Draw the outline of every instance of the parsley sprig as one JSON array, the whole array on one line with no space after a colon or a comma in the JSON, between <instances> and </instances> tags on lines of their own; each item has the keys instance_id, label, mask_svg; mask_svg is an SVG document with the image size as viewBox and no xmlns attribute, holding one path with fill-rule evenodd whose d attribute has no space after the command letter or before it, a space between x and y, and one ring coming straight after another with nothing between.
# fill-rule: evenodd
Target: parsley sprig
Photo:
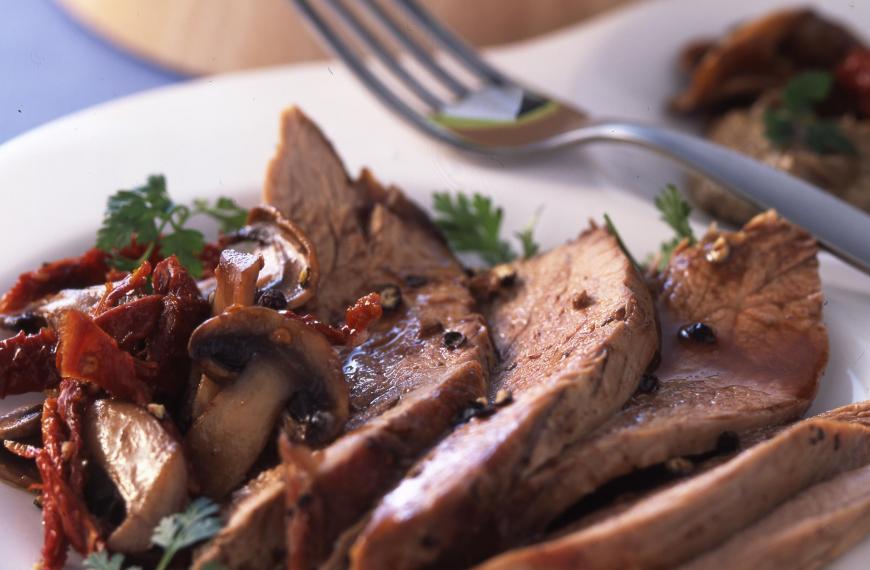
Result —
<instances>
[{"instance_id":1,"label":"parsley sprig","mask_svg":"<svg viewBox=\"0 0 870 570\"><path fill-rule=\"evenodd\" d=\"M674 230L674 237L662 243L660 249L658 269L662 270L667 266L674 250L683 240L687 240L689 245L695 244L697 240L689 223L689 219L692 209L688 202L683 197L674 184L668 184L665 188L654 200L655 206L661 214L660 218ZM619 246L632 263L640 269L644 269L629 252L613 222L608 214L604 214L605 225L607 230L617 241ZM647 265L651 264L652 255L650 255Z\"/></svg>"},{"instance_id":2,"label":"parsley sprig","mask_svg":"<svg viewBox=\"0 0 870 570\"><path fill-rule=\"evenodd\" d=\"M186 510L163 518L154 530L152 537L152 545L162 548L163 554L154 570L166 570L177 553L182 550L199 542L209 539L219 532L221 525L218 505L206 498L198 498L192 502ZM123 567L124 556L118 553L110 555L106 550L92 554L85 559L83 567L87 570L142 570L139 566ZM209 570L219 570L221 565L210 563L204 567Z\"/></svg>"},{"instance_id":3,"label":"parsley sprig","mask_svg":"<svg viewBox=\"0 0 870 570\"><path fill-rule=\"evenodd\" d=\"M675 235L671 240L664 242L661 246L661 252L659 263L659 269L666 267L674 250L683 240L687 240L690 246L696 243L696 238L689 224L689 219L692 209L688 202L684 199L674 184L668 184L663 191L654 199L655 207L661 212L661 219L667 223L674 231Z\"/></svg>"},{"instance_id":4,"label":"parsley sprig","mask_svg":"<svg viewBox=\"0 0 870 570\"><path fill-rule=\"evenodd\" d=\"M784 88L779 106L767 108L763 117L766 137L776 146L783 149L798 147L805 147L820 155L835 154L855 155L858 151L836 122L819 118L813 110L830 95L834 79L830 73L814 71L799 74L792 78Z\"/></svg>"},{"instance_id":5,"label":"parsley sprig","mask_svg":"<svg viewBox=\"0 0 870 570\"><path fill-rule=\"evenodd\" d=\"M512 261L518 257L510 243L501 237L501 229L503 218L503 208L495 206L490 198L476 193L471 197L461 192L456 194L455 198L446 192L440 193L433 194L433 204L437 215L435 222L444 234L453 250L458 252L476 254L488 265L495 265ZM534 229L540 213L536 213L528 225L521 231L515 233L515 237L519 240L522 250L522 257L527 258L536 254L539 250L539 246L534 239Z\"/></svg>"},{"instance_id":6,"label":"parsley sprig","mask_svg":"<svg viewBox=\"0 0 870 570\"><path fill-rule=\"evenodd\" d=\"M615 238L619 247L629 260L637 269L642 267L636 260L629 251L615 225L609 215L605 212L604 217L606 230Z\"/></svg>"},{"instance_id":7,"label":"parsley sprig","mask_svg":"<svg viewBox=\"0 0 870 570\"><path fill-rule=\"evenodd\" d=\"M120 190L109 198L102 226L98 231L96 247L110 254L109 264L117 269L131 271L150 258L158 247L163 256L176 255L181 263L196 277L202 274L203 266L199 257L207 242L201 232L185 226L194 215L206 215L218 221L220 232L229 233L244 225L247 213L230 198L219 197L213 205L206 200L195 200L193 207L174 203L168 194L165 177L161 175L149 176L145 185L128 190ZM121 253L134 241L145 249L138 258L131 258Z\"/></svg>"},{"instance_id":8,"label":"parsley sprig","mask_svg":"<svg viewBox=\"0 0 870 570\"><path fill-rule=\"evenodd\" d=\"M107 551L99 551L88 556L84 561L84 566L85 570L142 570L141 566L129 566L125 568L123 565L124 561L124 555L118 553L110 555Z\"/></svg>"}]
</instances>

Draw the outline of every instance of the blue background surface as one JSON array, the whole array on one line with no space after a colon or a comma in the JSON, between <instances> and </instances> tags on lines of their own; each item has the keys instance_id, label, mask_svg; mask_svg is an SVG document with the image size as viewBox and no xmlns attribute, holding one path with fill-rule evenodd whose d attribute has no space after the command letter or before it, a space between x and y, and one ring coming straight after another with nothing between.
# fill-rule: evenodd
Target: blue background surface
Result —
<instances>
[{"instance_id":1,"label":"blue background surface","mask_svg":"<svg viewBox=\"0 0 870 570\"><path fill-rule=\"evenodd\" d=\"M121 51L94 35L74 21L58 6L49 0L0 0L0 143L50 120L99 103L132 93L181 81L185 76L151 65Z\"/></svg>"}]
</instances>

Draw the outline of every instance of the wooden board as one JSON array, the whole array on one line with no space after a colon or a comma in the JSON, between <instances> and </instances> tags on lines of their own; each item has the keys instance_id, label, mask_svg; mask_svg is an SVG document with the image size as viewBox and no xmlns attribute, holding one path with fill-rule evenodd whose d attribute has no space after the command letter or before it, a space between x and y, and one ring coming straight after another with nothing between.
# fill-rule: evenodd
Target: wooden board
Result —
<instances>
[{"instance_id":1,"label":"wooden board","mask_svg":"<svg viewBox=\"0 0 870 570\"><path fill-rule=\"evenodd\" d=\"M326 54L297 15L289 0L58 0L78 21L125 49L154 62L185 73L207 74L323 58ZM633 0L423 0L435 14L475 45L501 44L531 37L570 24Z\"/></svg>"}]
</instances>

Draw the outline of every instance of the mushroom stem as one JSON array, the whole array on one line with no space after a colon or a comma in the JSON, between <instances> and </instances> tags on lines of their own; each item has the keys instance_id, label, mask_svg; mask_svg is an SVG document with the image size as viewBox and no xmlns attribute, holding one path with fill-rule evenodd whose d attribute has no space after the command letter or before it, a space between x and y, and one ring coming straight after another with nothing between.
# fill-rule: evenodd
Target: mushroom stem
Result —
<instances>
[{"instance_id":1,"label":"mushroom stem","mask_svg":"<svg viewBox=\"0 0 870 570\"><path fill-rule=\"evenodd\" d=\"M259 273L264 268L264 261L262 256L238 251L231 249L226 249L221 253L218 266L215 270L216 288L212 305L212 315L218 315L233 305L248 306L254 303Z\"/></svg>"},{"instance_id":2,"label":"mushroom stem","mask_svg":"<svg viewBox=\"0 0 870 570\"><path fill-rule=\"evenodd\" d=\"M269 358L258 358L250 363L239 377L216 395L205 410L196 420L187 434L186 443L204 495L220 499L244 480L246 474L265 447L293 387L279 363Z\"/></svg>"}]
</instances>

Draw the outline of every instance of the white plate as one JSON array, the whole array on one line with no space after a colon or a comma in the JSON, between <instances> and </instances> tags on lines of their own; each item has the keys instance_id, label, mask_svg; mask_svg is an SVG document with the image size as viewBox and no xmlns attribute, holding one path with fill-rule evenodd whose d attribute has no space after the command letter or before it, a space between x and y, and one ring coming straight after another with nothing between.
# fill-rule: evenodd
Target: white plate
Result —
<instances>
[{"instance_id":1,"label":"white plate","mask_svg":"<svg viewBox=\"0 0 870 570\"><path fill-rule=\"evenodd\" d=\"M173 196L186 201L196 197L227 193L250 205L256 202L264 170L277 142L279 113L295 102L321 124L353 171L368 164L382 180L397 184L426 206L433 190L474 191L490 195L505 208L508 230L522 226L539 206L544 206L537 234L546 247L573 237L589 220L609 211L632 250L642 257L668 235L650 201L666 182L682 180L679 172L669 163L640 151L609 147L579 149L544 158L516 163L475 161L421 137L381 108L337 62L275 69L206 79L121 100L70 116L0 146L0 227L4 231L0 246L0 289L8 287L18 273L35 267L42 261L79 253L92 244L108 193L141 183L149 173L166 173ZM601 115L666 121L662 104L676 89L675 54L686 41L699 35L720 33L733 22L787 3L774 0L709 1L663 0L642 5L538 41L493 52L492 60L519 78ZM867 398L870 382L870 279L825 255L821 259L831 350L830 362L814 412ZM42 540L39 514L26 495L0 484L0 508L7 523L0 536L1 568L28 569L37 558ZM862 29L870 22L870 3L827 0L824 10ZM838 570L866 569L870 555L870 542L837 563Z\"/></svg>"}]
</instances>

